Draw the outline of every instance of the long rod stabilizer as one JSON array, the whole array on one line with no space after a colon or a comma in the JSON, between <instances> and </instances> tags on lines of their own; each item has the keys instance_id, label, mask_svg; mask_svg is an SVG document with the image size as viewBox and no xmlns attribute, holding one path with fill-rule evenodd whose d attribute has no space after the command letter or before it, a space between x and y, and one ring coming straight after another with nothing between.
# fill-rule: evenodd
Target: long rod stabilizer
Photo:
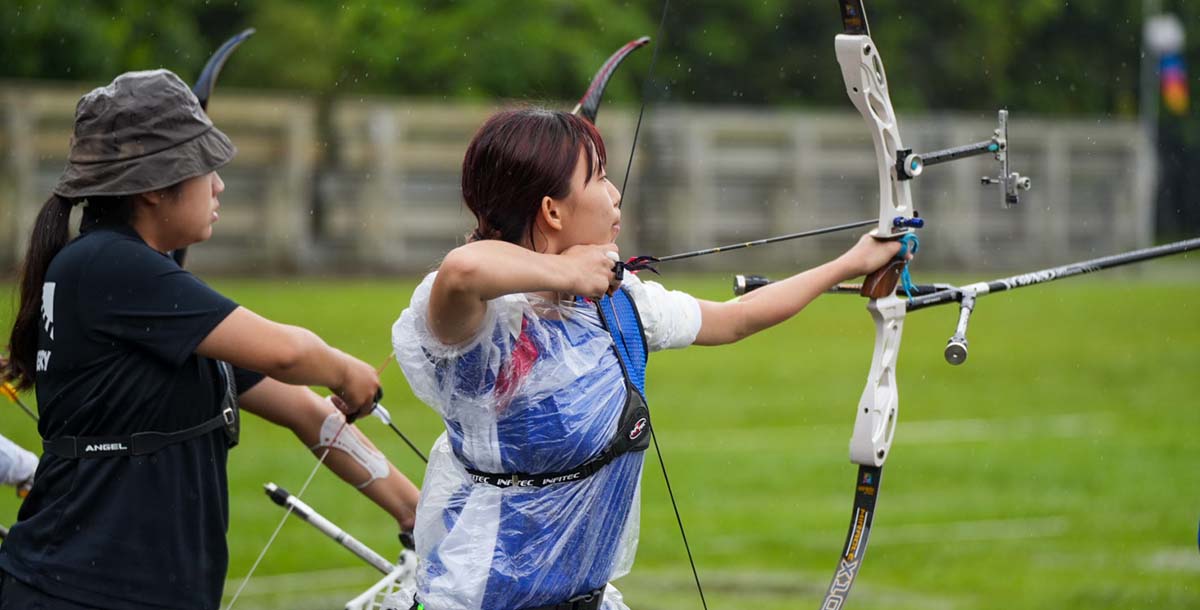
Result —
<instances>
[{"instance_id":1,"label":"long rod stabilizer","mask_svg":"<svg viewBox=\"0 0 1200 610\"><path fill-rule=\"evenodd\" d=\"M992 280L958 287L940 283L915 285L906 306L908 312L957 302L961 308L955 332L948 342L944 357L952 365L962 364L967 359L967 344L966 333L970 317L976 306L976 300L984 295L1011 290L1117 267L1147 261L1200 249L1200 237L1160 245ZM773 281L763 276L739 274L734 277L734 293L739 296L769 284ZM832 293L858 293L858 285L837 285L828 291Z\"/></svg>"},{"instance_id":2,"label":"long rod stabilizer","mask_svg":"<svg viewBox=\"0 0 1200 610\"><path fill-rule=\"evenodd\" d=\"M275 504L286 509L290 509L290 514L303 520L384 574L390 573L396 567L377 553L331 522L305 503L274 483L268 483L263 486L267 495Z\"/></svg>"}]
</instances>

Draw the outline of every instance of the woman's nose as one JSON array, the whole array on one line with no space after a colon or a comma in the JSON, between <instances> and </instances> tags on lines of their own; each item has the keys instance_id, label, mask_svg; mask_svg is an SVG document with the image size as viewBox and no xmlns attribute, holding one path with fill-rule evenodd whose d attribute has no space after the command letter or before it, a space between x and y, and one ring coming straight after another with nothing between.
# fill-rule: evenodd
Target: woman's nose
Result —
<instances>
[{"instance_id":1,"label":"woman's nose","mask_svg":"<svg viewBox=\"0 0 1200 610\"><path fill-rule=\"evenodd\" d=\"M611 189L611 196L614 202L614 207L620 208L622 200L622 195L619 189L615 185L610 183L609 185Z\"/></svg>"}]
</instances>

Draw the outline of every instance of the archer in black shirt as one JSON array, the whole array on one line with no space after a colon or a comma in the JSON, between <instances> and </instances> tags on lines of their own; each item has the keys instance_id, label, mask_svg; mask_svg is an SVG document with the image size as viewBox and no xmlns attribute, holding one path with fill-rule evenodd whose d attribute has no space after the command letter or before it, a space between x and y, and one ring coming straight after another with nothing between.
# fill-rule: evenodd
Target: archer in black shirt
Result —
<instances>
[{"instance_id":1,"label":"archer in black shirt","mask_svg":"<svg viewBox=\"0 0 1200 610\"><path fill-rule=\"evenodd\" d=\"M78 104L69 162L35 223L22 269L20 306L10 338L10 357L2 376L24 389L36 385L45 451L29 496L0 551L0 608L217 609L228 563L224 538L228 517L225 463L232 435L236 378L261 400L267 384L321 385L334 390L336 406L350 416L368 413L380 388L374 368L329 346L308 330L269 321L225 298L179 267L166 253L210 238L225 185L215 171L235 154L231 141L214 127L186 86L172 72L158 71L128 73L84 96ZM81 236L69 243L67 223L73 206L85 204ZM278 380L262 380L249 370Z\"/></svg>"}]
</instances>

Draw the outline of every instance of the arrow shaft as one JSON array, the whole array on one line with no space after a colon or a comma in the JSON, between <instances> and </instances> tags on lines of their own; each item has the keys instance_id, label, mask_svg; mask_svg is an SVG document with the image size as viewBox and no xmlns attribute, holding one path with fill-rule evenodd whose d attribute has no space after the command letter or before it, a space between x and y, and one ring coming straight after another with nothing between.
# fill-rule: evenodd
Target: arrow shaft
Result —
<instances>
[{"instance_id":1,"label":"arrow shaft","mask_svg":"<svg viewBox=\"0 0 1200 610\"><path fill-rule=\"evenodd\" d=\"M0 389L0 393L2 393L27 414L31 418L36 422L40 421L38 415L21 400L15 386L5 381Z\"/></svg>"},{"instance_id":2,"label":"arrow shaft","mask_svg":"<svg viewBox=\"0 0 1200 610\"><path fill-rule=\"evenodd\" d=\"M877 219L858 221L816 229L761 239L692 251L658 258L658 262L666 262L747 248L774 243L854 229L877 224Z\"/></svg>"}]
</instances>

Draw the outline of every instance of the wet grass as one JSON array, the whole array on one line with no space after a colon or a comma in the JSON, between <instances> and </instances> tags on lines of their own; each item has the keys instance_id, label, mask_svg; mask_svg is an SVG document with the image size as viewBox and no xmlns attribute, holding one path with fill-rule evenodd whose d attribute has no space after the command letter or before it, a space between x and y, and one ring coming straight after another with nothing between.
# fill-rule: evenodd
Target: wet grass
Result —
<instances>
[{"instance_id":1,"label":"wet grass","mask_svg":"<svg viewBox=\"0 0 1200 610\"><path fill-rule=\"evenodd\" d=\"M1200 555L1197 551L1197 521L1200 516L1200 397L1200 273L1153 280L1110 276L1081 278L981 299L972 322L970 360L960 368L947 365L940 354L958 313L949 308L916 312L907 320L899 372L901 410L896 442L885 472L872 544L850 604L855 609L1200 608ZM827 295L793 321L734 346L659 353L651 358L648 393L663 449L711 607L791 608L817 605L832 573L848 520L855 472L845 450L871 354L874 330L859 298ZM389 351L391 323L407 303L415 278L392 281L274 280L214 280L216 288L267 317L311 328L338 346L372 363L383 362ZM267 480L296 490L314 462L289 433L248 417L241 445L230 456L232 579L244 575L282 514L260 491ZM375 578L370 569L298 520L287 524L257 574L315 573L260 583L277 595L254 594L243 607L328 607ZM700 608L657 464L649 458L644 481L641 541L634 573L619 584L633 608ZM398 551L392 520L330 474L319 474L304 499L385 556ZM426 446L438 434L441 423L411 395L394 365L385 373L386 403L400 428ZM384 426L373 419L362 425L400 468L420 480L423 464ZM38 446L36 430L20 411L0 408L0 431L28 447ZM727 278L684 276L670 284L706 298L728 298ZM17 499L0 498L0 522L15 519Z\"/></svg>"}]
</instances>

